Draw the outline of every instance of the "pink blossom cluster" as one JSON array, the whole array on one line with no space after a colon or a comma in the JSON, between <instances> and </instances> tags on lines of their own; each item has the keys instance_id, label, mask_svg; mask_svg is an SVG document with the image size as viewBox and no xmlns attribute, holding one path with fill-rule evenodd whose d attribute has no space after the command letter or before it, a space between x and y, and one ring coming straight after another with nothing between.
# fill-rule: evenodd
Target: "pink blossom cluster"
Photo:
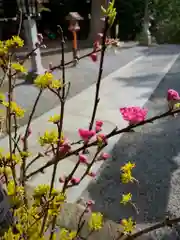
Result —
<instances>
[{"instance_id":1,"label":"pink blossom cluster","mask_svg":"<svg viewBox=\"0 0 180 240\"><path fill-rule=\"evenodd\" d=\"M133 125L143 121L147 118L146 117L148 110L143 108L137 107L131 106L133 107L128 107L120 108L120 111L124 120L129 122L130 125Z\"/></svg>"}]
</instances>

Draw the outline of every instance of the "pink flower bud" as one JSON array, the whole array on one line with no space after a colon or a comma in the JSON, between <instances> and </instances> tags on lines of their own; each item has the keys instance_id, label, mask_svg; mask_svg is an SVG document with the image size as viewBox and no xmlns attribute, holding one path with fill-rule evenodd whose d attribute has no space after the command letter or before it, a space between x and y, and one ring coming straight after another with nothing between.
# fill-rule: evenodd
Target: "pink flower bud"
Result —
<instances>
[{"instance_id":1,"label":"pink flower bud","mask_svg":"<svg viewBox=\"0 0 180 240\"><path fill-rule=\"evenodd\" d=\"M79 157L79 162L86 164L88 164L88 160L87 156L86 156L82 154L80 154Z\"/></svg>"},{"instance_id":2,"label":"pink flower bud","mask_svg":"<svg viewBox=\"0 0 180 240\"><path fill-rule=\"evenodd\" d=\"M99 59L97 59L97 54L96 53L92 53L90 56L93 62L95 62Z\"/></svg>"},{"instance_id":3,"label":"pink flower bud","mask_svg":"<svg viewBox=\"0 0 180 240\"><path fill-rule=\"evenodd\" d=\"M93 178L96 177L96 173L92 172L89 172L88 175Z\"/></svg>"},{"instance_id":4,"label":"pink flower bud","mask_svg":"<svg viewBox=\"0 0 180 240\"><path fill-rule=\"evenodd\" d=\"M96 133L100 132L102 129L100 126L96 126L95 129Z\"/></svg>"},{"instance_id":5,"label":"pink flower bud","mask_svg":"<svg viewBox=\"0 0 180 240\"><path fill-rule=\"evenodd\" d=\"M88 200L87 202L87 206L91 207L91 206L95 204L96 203L92 200Z\"/></svg>"},{"instance_id":6,"label":"pink flower bud","mask_svg":"<svg viewBox=\"0 0 180 240\"><path fill-rule=\"evenodd\" d=\"M97 121L96 122L96 126L102 127L103 125L103 121L99 120Z\"/></svg>"},{"instance_id":7,"label":"pink flower bud","mask_svg":"<svg viewBox=\"0 0 180 240\"><path fill-rule=\"evenodd\" d=\"M68 153L71 149L71 147L70 143L66 142L65 142L60 146L59 151L60 149L60 153L64 154Z\"/></svg>"},{"instance_id":8,"label":"pink flower bud","mask_svg":"<svg viewBox=\"0 0 180 240\"><path fill-rule=\"evenodd\" d=\"M60 183L64 183L65 181L65 177L63 176L64 177L60 177L59 180Z\"/></svg>"},{"instance_id":9,"label":"pink flower bud","mask_svg":"<svg viewBox=\"0 0 180 240\"><path fill-rule=\"evenodd\" d=\"M28 130L28 138L32 133L32 131L30 127Z\"/></svg>"},{"instance_id":10,"label":"pink flower bud","mask_svg":"<svg viewBox=\"0 0 180 240\"><path fill-rule=\"evenodd\" d=\"M96 203L92 200L88 200L86 204L86 208L87 206L86 211L87 212L93 211L92 210L92 206Z\"/></svg>"},{"instance_id":11,"label":"pink flower bud","mask_svg":"<svg viewBox=\"0 0 180 240\"><path fill-rule=\"evenodd\" d=\"M104 152L103 154L102 152L99 158L99 160L106 160L111 157L111 155L107 153Z\"/></svg>"},{"instance_id":12,"label":"pink flower bud","mask_svg":"<svg viewBox=\"0 0 180 240\"><path fill-rule=\"evenodd\" d=\"M29 128L27 134L27 139L32 133L32 132L31 128ZM25 138L25 136L21 136L21 141L24 142Z\"/></svg>"},{"instance_id":13,"label":"pink flower bud","mask_svg":"<svg viewBox=\"0 0 180 240\"><path fill-rule=\"evenodd\" d=\"M167 99L168 101L175 100L179 100L180 98L179 93L176 91L172 89L169 89L167 93Z\"/></svg>"},{"instance_id":14,"label":"pink flower bud","mask_svg":"<svg viewBox=\"0 0 180 240\"><path fill-rule=\"evenodd\" d=\"M74 176L71 180L71 183L75 185L79 183L80 183L80 178L75 178Z\"/></svg>"}]
</instances>

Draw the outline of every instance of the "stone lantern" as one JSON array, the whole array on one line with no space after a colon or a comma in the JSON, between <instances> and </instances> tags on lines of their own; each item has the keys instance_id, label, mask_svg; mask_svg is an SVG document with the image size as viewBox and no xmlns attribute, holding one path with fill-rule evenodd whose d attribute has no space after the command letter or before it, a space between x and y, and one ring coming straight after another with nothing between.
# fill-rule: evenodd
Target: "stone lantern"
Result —
<instances>
[{"instance_id":1,"label":"stone lantern","mask_svg":"<svg viewBox=\"0 0 180 240\"><path fill-rule=\"evenodd\" d=\"M79 21L84 19L78 14L80 13L75 12L71 12L67 15L66 20L70 21L69 22L69 27L68 29L71 33L72 31L73 37L73 42L72 46L73 54L74 66L75 64L75 67L78 62L78 54L77 50L78 52L77 41L77 32L80 31Z\"/></svg>"}]
</instances>

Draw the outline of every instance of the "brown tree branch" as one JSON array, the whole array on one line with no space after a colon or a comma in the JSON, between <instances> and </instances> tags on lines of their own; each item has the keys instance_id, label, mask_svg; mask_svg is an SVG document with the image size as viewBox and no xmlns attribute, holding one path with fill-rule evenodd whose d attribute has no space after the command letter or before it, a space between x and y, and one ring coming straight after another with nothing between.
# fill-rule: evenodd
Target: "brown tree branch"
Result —
<instances>
[{"instance_id":1,"label":"brown tree branch","mask_svg":"<svg viewBox=\"0 0 180 240\"><path fill-rule=\"evenodd\" d=\"M121 129L116 128L106 135L107 140L108 139L121 133L129 132L135 128L139 126L142 126L148 123L152 123L157 120L160 119L161 119L180 112L180 109L176 109L178 110L171 111L167 111L161 114L151 117L146 120L134 125L131 125ZM32 177L38 173L43 173L45 169L53 165L54 163L54 158L53 158L41 167L38 169L30 173L26 176L26 180L27 180ZM64 156L59 159L58 162L68 157L73 155L77 155L80 151L83 151L84 147L85 146L82 146L68 153ZM88 144L86 147L87 149L98 144L97 140L94 141L89 143Z\"/></svg>"}]
</instances>

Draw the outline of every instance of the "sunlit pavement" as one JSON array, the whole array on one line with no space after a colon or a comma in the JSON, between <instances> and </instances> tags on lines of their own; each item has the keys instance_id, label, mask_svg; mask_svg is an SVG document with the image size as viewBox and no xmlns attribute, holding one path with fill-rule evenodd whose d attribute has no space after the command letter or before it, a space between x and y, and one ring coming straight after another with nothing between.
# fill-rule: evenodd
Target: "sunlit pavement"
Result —
<instances>
[{"instance_id":1,"label":"sunlit pavement","mask_svg":"<svg viewBox=\"0 0 180 240\"><path fill-rule=\"evenodd\" d=\"M141 210L137 218L137 223L141 226L160 220L168 212L170 216L175 215L180 215L179 210L180 201L179 186L179 148L180 144L179 131L179 118L169 120L161 120L156 123L137 129L135 133L129 133L110 141L107 149L112 155L112 159L108 160L103 166L99 163L94 166L93 171L98 171L101 166L99 177L92 182L90 177L85 178L79 186L69 190L68 195L68 201L73 202L77 200L81 195L87 198L92 198L96 203L94 207L96 211L102 211L106 217L114 221L118 221L125 216L135 216L133 209L126 207L121 207L119 202L122 192L132 191L133 195L133 200ZM119 112L119 108L128 105L146 106L149 110L149 116L166 111L166 104L165 99L168 88L174 88L180 92L179 75L179 57L180 47L173 45L165 45L157 47L148 48L137 47L121 50L116 56L112 51L106 54L99 107L97 115L97 119L104 120L104 133L111 131L117 125L120 129L126 125ZM81 61L76 68L67 68L66 79L71 82L71 91L66 106L64 125L64 131L66 136L71 140L77 140L78 136L77 132L78 128L87 127L92 110L92 102L94 98L95 84L98 72L98 63L90 62L92 61L88 58ZM47 129L53 129L52 125L48 121L50 116L58 113L59 109L58 102L52 94L45 92L38 106L32 126L33 132L30 138L29 147L34 154L41 150L37 142L37 137ZM16 101L28 110L25 120L21 124L25 124L29 113L38 91L34 86L26 84L20 84L15 91ZM134 173L135 177L140 181L140 186L133 186L124 187L120 182L120 166L125 162L130 160L135 161L137 166ZM74 157L61 162L58 166L58 176L54 186L61 188L61 185L58 180L59 176L68 174L74 166L77 159ZM52 168L48 168L44 174L40 174L30 180L30 185L35 186L39 183L49 183L52 173ZM40 167L50 159L47 158L34 164L30 172ZM1 147L7 148L7 137L0 141ZM84 171L84 166L80 166L76 174L78 176L82 175ZM178 239L173 236L173 240ZM19 130L22 132L23 128ZM156 239L162 239L158 237Z\"/></svg>"}]
</instances>

